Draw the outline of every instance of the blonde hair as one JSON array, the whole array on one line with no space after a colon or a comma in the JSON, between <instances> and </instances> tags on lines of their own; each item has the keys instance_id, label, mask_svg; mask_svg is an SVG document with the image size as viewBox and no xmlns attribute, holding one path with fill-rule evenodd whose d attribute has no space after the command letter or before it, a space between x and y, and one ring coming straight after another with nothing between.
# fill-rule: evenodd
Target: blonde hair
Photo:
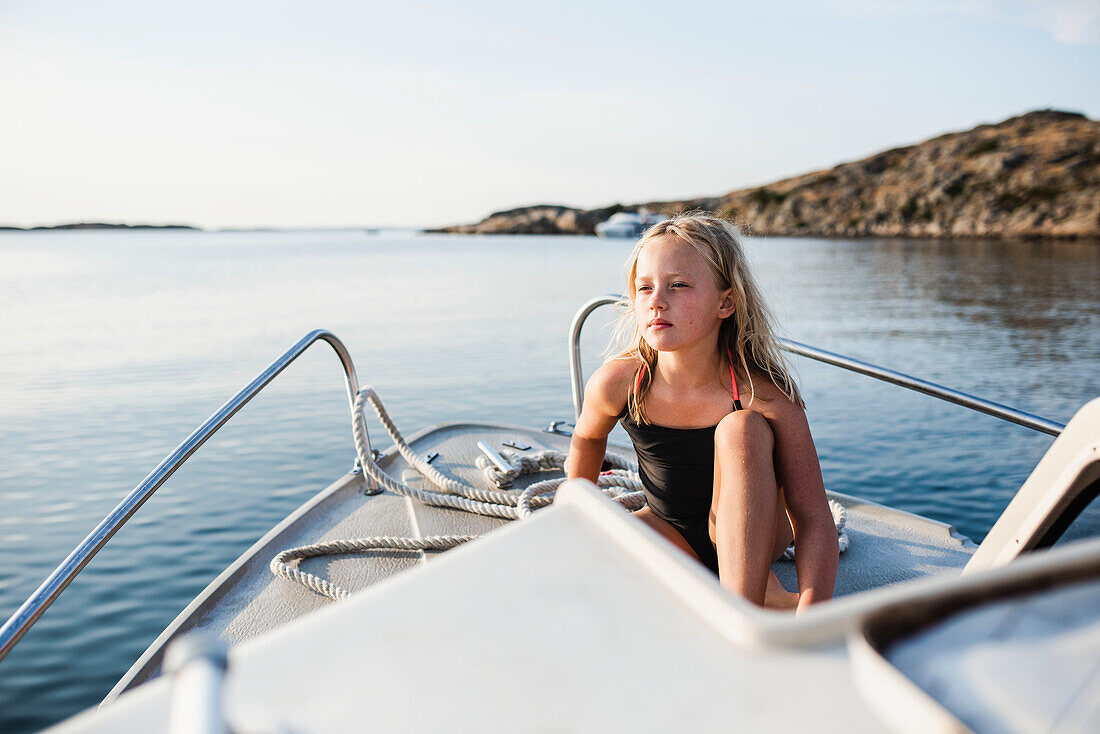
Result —
<instances>
[{"instance_id":1,"label":"blonde hair","mask_svg":"<svg viewBox=\"0 0 1100 734\"><path fill-rule=\"evenodd\" d=\"M616 358L636 358L640 360L627 403L628 414L636 423L648 423L644 408L645 397L651 385L659 354L644 339L634 314L637 262L642 249L659 237L671 236L692 247L708 265L720 292L731 288L735 306L733 314L725 319L720 327L717 346L721 354L733 356L749 379L750 400L756 398L751 372L761 373L795 404L804 407L802 397L781 355L772 317L750 273L740 241L741 234L733 223L705 212L693 211L677 215L650 227L635 246L627 262L626 273L628 301L616 327L613 348L619 350Z\"/></svg>"}]
</instances>

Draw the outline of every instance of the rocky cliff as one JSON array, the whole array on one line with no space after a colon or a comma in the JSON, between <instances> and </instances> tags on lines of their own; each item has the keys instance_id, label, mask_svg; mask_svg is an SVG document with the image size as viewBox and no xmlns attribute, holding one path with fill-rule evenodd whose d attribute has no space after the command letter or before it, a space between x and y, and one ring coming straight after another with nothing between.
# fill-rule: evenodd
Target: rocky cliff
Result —
<instances>
[{"instance_id":1,"label":"rocky cliff","mask_svg":"<svg viewBox=\"0 0 1100 734\"><path fill-rule=\"evenodd\" d=\"M480 222L468 225L458 225L430 231L460 233L485 234L594 234L596 224L604 221L617 212L627 210L632 208L618 204L613 206L594 210L585 210L556 205L536 205L493 213Z\"/></svg>"},{"instance_id":2,"label":"rocky cliff","mask_svg":"<svg viewBox=\"0 0 1100 734\"><path fill-rule=\"evenodd\" d=\"M542 205L495 213L477 224L450 227L441 231L475 233L592 234L596 224L617 211L644 207L667 214L698 207L732 218L753 234L798 236L977 237L1100 237L1100 123L1075 113L1041 110L963 132L946 134L918 144L884 151L870 157L761 186L710 198L642 203L594 210Z\"/></svg>"}]
</instances>

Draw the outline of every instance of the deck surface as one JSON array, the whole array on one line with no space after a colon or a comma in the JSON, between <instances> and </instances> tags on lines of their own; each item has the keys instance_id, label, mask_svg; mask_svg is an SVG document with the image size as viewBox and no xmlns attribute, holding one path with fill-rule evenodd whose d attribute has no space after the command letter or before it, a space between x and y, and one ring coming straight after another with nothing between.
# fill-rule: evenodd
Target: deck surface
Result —
<instances>
[{"instance_id":1,"label":"deck surface","mask_svg":"<svg viewBox=\"0 0 1100 734\"><path fill-rule=\"evenodd\" d=\"M284 549L326 541L389 535L419 538L434 535L483 535L508 521L432 506L394 494L365 495L363 478L349 474L328 487L265 536L207 587L156 641L108 696L109 701L126 689L158 675L165 643L185 632L200 628L236 645L335 603L297 584L273 575L267 567L273 556ZM847 508L850 548L842 555L835 593L842 595L937 574L958 572L976 548L943 524L839 494L833 494ZM535 430L471 424L437 426L409 440L416 453L439 452L432 465L443 473L477 486L490 486L474 462L480 453L475 444L482 440L499 449L504 440L517 440L532 446L532 451L547 449L568 450L569 437ZM427 562L437 554L414 551L373 551L364 553L304 560L299 567L355 592ZM430 484L391 450L380 461L387 473L414 487L432 489ZM787 589L796 589L795 563L781 560L773 567ZM551 473L519 478L513 491L518 492L533 482L562 474ZM609 446L609 451L634 461L630 448Z\"/></svg>"}]
</instances>

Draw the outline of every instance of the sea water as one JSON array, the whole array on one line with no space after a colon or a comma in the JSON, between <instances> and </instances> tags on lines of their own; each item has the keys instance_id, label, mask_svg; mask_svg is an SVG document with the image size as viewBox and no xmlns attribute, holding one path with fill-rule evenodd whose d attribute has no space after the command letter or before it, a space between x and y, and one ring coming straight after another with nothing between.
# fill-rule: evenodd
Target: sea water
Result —
<instances>
[{"instance_id":1,"label":"sea water","mask_svg":"<svg viewBox=\"0 0 1100 734\"><path fill-rule=\"evenodd\" d=\"M404 433L457 419L541 426L572 417L567 356L568 326L575 309L592 296L623 291L622 264L633 243L584 237L414 235L347 230L253 232L111 231L0 233L0 543L0 617L5 619L114 505L203 420L282 352L313 328L330 328L349 346L363 384L374 385ZM760 238L746 243L753 266L786 336L1063 421L1100 390L1100 247L1095 243ZM281 518L350 468L354 458L342 372L328 347L320 343L294 364L169 480L92 562L0 666L0 732L34 731L98 702L153 639L214 576ZM1053 439L909 391L793 357L828 487L944 520L979 541ZM593 314L583 342L586 374L599 364L614 313L607 307Z\"/></svg>"}]
</instances>

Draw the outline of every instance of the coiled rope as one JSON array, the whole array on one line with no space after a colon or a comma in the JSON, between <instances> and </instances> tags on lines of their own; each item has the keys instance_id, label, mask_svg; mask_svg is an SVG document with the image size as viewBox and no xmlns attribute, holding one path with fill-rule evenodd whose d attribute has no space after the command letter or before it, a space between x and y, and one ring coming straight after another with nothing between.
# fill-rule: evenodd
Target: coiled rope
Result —
<instances>
[{"instance_id":1,"label":"coiled rope","mask_svg":"<svg viewBox=\"0 0 1100 734\"><path fill-rule=\"evenodd\" d=\"M478 488L444 475L409 447L373 387L363 387L357 397L353 409L353 438L359 462L365 474L392 493L418 500L428 505L457 509L472 513L507 519L522 519L530 516L534 510L552 503L552 493L566 480L563 476L532 484L521 492ZM444 550L467 542L478 536L448 535L417 538L386 536L326 542L284 550L272 559L270 567L273 574L295 582L333 600L343 600L349 592L330 581L299 569L297 563L305 558L382 549L417 550ZM371 406L403 459L435 486L434 490L414 488L388 475L376 461L367 447L365 410L367 403ZM521 455L506 451L500 453L513 468L505 473L479 456L477 463L489 481L500 487L525 474L564 469L565 455L558 451L548 450ZM599 476L598 486L610 497L632 512L645 505L645 497L635 467L621 458L609 454L607 458L613 468Z\"/></svg>"},{"instance_id":2,"label":"coiled rope","mask_svg":"<svg viewBox=\"0 0 1100 734\"><path fill-rule=\"evenodd\" d=\"M365 473L379 485L395 494L419 500L427 505L452 508L472 513L512 520L528 518L536 509L553 503L552 495L567 478L558 477L535 483L520 492L501 490L521 475L564 469L566 457L561 451L549 450L521 454L507 451L499 452L512 469L503 471L482 457L477 458L476 463L488 480L497 486L497 490L478 488L444 475L409 447L374 389L366 385L360 390L353 407L353 436L359 463ZM351 593L328 580L299 569L298 562L306 558L384 549L413 550L446 550L479 537L466 535L416 537L384 536L324 542L282 551L271 560L270 569L276 575L298 583L317 593L337 601L345 599ZM367 404L371 406L403 459L435 486L435 490L417 489L393 478L384 471L368 449L365 409ZM599 475L597 485L606 495L632 512L646 505L646 501L636 464L608 453L605 460L613 467ZM842 551L848 546L843 507L830 499ZM794 558L793 545L784 556Z\"/></svg>"}]
</instances>

